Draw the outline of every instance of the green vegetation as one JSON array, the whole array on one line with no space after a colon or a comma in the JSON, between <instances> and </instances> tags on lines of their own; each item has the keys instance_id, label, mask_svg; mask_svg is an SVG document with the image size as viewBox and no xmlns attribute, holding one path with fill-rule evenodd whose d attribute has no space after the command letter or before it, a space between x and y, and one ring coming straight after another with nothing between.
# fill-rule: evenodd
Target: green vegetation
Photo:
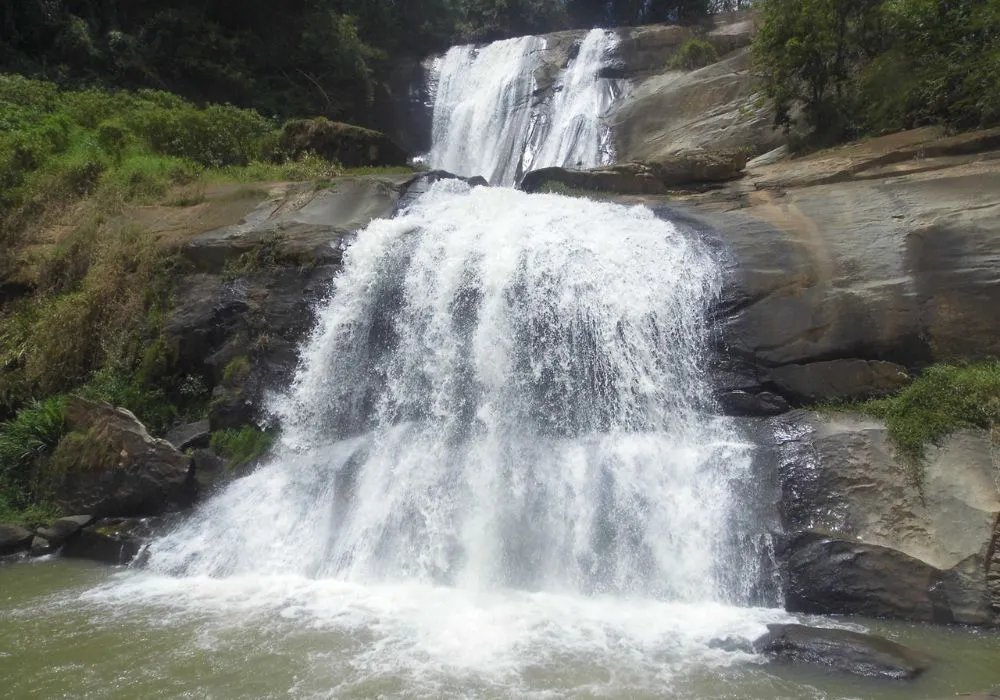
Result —
<instances>
[{"instance_id":1,"label":"green vegetation","mask_svg":"<svg viewBox=\"0 0 1000 700\"><path fill-rule=\"evenodd\" d=\"M64 397L56 396L41 402L35 400L21 409L13 419L0 425L0 522L34 522L47 520L55 510L36 496L33 482L35 462L55 448L66 432L64 417Z\"/></svg>"},{"instance_id":2,"label":"green vegetation","mask_svg":"<svg viewBox=\"0 0 1000 700\"><path fill-rule=\"evenodd\" d=\"M761 28L754 45L755 60L764 93L774 112L776 124L791 127L799 110L814 144L823 145L845 139L934 124L963 129L991 126L1000 123L1000 4L994 0L773 0L760 0Z\"/></svg>"},{"instance_id":3,"label":"green vegetation","mask_svg":"<svg viewBox=\"0 0 1000 700\"><path fill-rule=\"evenodd\" d=\"M911 465L919 467L924 458L927 445L937 444L953 432L965 428L977 428L991 431L995 442L1000 436L1000 361L963 365L941 364L930 366L906 388L892 397L836 407L837 410L853 410L884 419L891 439L903 456Z\"/></svg>"},{"instance_id":4,"label":"green vegetation","mask_svg":"<svg viewBox=\"0 0 1000 700\"><path fill-rule=\"evenodd\" d=\"M677 52L670 61L669 68L676 70L684 70L689 71L704 67L719 60L718 52L712 44L702 39L692 38L680 46Z\"/></svg>"},{"instance_id":5,"label":"green vegetation","mask_svg":"<svg viewBox=\"0 0 1000 700\"><path fill-rule=\"evenodd\" d=\"M719 3L708 0L423 0L291 0L281 3L248 0L239 4L229 0L153 0L125 5L97 0L8 0L0 14L0 64L9 70L67 85L97 85L131 89L152 88L167 90L195 101L228 103L258 109L262 114L284 117L320 115L370 126L376 103L391 94L392 69L402 57L418 58L453 44L577 27L606 26L662 21L698 21L712 10L743 4L738 0ZM120 136L110 115L105 146L112 149Z\"/></svg>"},{"instance_id":6,"label":"green vegetation","mask_svg":"<svg viewBox=\"0 0 1000 700\"><path fill-rule=\"evenodd\" d=\"M267 454L275 443L275 436L273 432L263 431L254 426L245 426L239 429L230 429L213 433L211 439L211 446L214 451L226 459L228 468L235 469L253 463Z\"/></svg>"}]
</instances>

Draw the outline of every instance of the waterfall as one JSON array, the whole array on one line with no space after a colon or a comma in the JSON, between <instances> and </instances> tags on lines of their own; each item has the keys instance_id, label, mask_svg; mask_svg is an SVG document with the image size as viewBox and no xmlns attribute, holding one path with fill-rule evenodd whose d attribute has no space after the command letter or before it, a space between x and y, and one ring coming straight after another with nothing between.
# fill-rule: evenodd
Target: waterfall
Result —
<instances>
[{"instance_id":1,"label":"waterfall","mask_svg":"<svg viewBox=\"0 0 1000 700\"><path fill-rule=\"evenodd\" d=\"M552 85L553 98L539 99L535 74L541 69L546 40L533 36L501 41L479 48L472 46L455 46L435 62L432 92L434 98L432 147L427 159L432 166L465 176L483 175L491 184L514 185L527 170L548 166L593 167L611 162L610 131L603 118L623 89L622 82L598 77L599 68L617 43L613 32L595 28L584 37L578 51Z\"/></svg>"},{"instance_id":2,"label":"waterfall","mask_svg":"<svg viewBox=\"0 0 1000 700\"><path fill-rule=\"evenodd\" d=\"M730 482L747 476L749 453L728 419L705 412L706 310L720 287L719 272L703 246L645 208L479 187L452 180L437 183L397 218L373 222L349 249L291 390L276 403L285 430L278 458L200 508L179 530L151 545L147 568L165 574L220 576L291 574L369 584L407 581L472 589L510 588L580 594L640 595L675 601L708 601L738 598L718 569L738 569L739 552L726 551L725 520L731 505Z\"/></svg>"}]
</instances>

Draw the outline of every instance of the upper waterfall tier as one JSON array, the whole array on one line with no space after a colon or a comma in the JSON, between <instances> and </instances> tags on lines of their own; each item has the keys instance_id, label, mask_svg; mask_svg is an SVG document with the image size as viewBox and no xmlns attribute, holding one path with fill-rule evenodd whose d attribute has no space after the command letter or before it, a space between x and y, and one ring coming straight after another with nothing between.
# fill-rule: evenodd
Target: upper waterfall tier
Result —
<instances>
[{"instance_id":1,"label":"upper waterfall tier","mask_svg":"<svg viewBox=\"0 0 1000 700\"><path fill-rule=\"evenodd\" d=\"M621 81L599 77L599 70L616 43L615 33L597 28L588 33L549 91L539 90L536 76L542 67L541 56L547 47L544 38L524 37L497 42L483 47L457 46L436 60L432 77L433 114L432 145L428 160L432 166L469 177L481 175L493 184L513 185L530 169L550 166L593 167L611 162L614 156L605 116L623 90Z\"/></svg>"}]
</instances>

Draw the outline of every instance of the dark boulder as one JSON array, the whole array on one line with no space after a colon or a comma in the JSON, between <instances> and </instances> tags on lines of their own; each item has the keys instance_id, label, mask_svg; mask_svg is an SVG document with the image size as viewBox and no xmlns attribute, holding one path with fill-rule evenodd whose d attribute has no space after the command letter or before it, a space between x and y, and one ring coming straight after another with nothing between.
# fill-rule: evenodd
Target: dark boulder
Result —
<instances>
[{"instance_id":1,"label":"dark boulder","mask_svg":"<svg viewBox=\"0 0 1000 700\"><path fill-rule=\"evenodd\" d=\"M33 533L19 526L10 524L0 524L0 556L4 556L18 553L29 548L33 537Z\"/></svg>"},{"instance_id":2,"label":"dark boulder","mask_svg":"<svg viewBox=\"0 0 1000 700\"><path fill-rule=\"evenodd\" d=\"M935 621L935 606L930 590L940 574L936 568L896 550L849 540L832 534L808 531L795 536L787 545L784 560L785 604L788 611L817 614L856 614L874 617L893 617L929 621Z\"/></svg>"},{"instance_id":3,"label":"dark boulder","mask_svg":"<svg viewBox=\"0 0 1000 700\"><path fill-rule=\"evenodd\" d=\"M407 164L408 154L395 144L383 133L318 117L313 119L291 120L284 125L279 141L279 147L290 156L297 157L306 153L314 153L328 160L339 163L346 167L377 166L402 166Z\"/></svg>"},{"instance_id":4,"label":"dark boulder","mask_svg":"<svg viewBox=\"0 0 1000 700\"><path fill-rule=\"evenodd\" d=\"M45 538L36 535L31 541L30 550L31 556L36 557L47 555L54 552L59 548L54 544Z\"/></svg>"},{"instance_id":5,"label":"dark boulder","mask_svg":"<svg viewBox=\"0 0 1000 700\"><path fill-rule=\"evenodd\" d=\"M211 431L208 420L201 420L195 422L182 425L175 428L166 434L165 439L179 450L183 451L192 448L202 448L208 446L211 435Z\"/></svg>"},{"instance_id":6,"label":"dark boulder","mask_svg":"<svg viewBox=\"0 0 1000 700\"><path fill-rule=\"evenodd\" d=\"M883 638L841 629L817 628L794 624L770 624L768 628L768 633L754 642L755 649L769 657L793 662L822 665L859 676L893 679L913 679L929 668L929 658L907 647Z\"/></svg>"},{"instance_id":7,"label":"dark boulder","mask_svg":"<svg viewBox=\"0 0 1000 700\"><path fill-rule=\"evenodd\" d=\"M66 557L91 560L113 565L124 565L130 563L139 553L155 532L156 521L146 519L122 518L102 519L90 527L86 528L62 547L61 554Z\"/></svg>"},{"instance_id":8,"label":"dark boulder","mask_svg":"<svg viewBox=\"0 0 1000 700\"><path fill-rule=\"evenodd\" d=\"M47 466L47 478L51 481L57 504L65 511L92 514L96 517L122 517L155 515L189 506L194 500L196 489L190 459L164 440L152 438L141 423L128 411L105 404L87 401L78 397L70 397L66 409L66 420L71 432L61 440Z\"/></svg>"},{"instance_id":9,"label":"dark boulder","mask_svg":"<svg viewBox=\"0 0 1000 700\"><path fill-rule=\"evenodd\" d=\"M77 534L85 527L91 524L95 519L89 515L81 515L79 516L71 516L58 519L49 525L36 530L37 535L44 538L56 546L59 546Z\"/></svg>"}]
</instances>

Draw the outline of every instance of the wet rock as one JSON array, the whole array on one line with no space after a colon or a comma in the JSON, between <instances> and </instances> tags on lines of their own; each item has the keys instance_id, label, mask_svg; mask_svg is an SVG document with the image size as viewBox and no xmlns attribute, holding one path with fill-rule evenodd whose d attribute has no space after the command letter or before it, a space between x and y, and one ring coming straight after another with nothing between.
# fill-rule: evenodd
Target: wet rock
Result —
<instances>
[{"instance_id":1,"label":"wet rock","mask_svg":"<svg viewBox=\"0 0 1000 700\"><path fill-rule=\"evenodd\" d=\"M763 391L755 393L739 390L722 392L717 399L722 412L728 415L747 417L762 416L772 416L779 415L788 411L790 407L787 401L782 397L771 392Z\"/></svg>"},{"instance_id":2,"label":"wet rock","mask_svg":"<svg viewBox=\"0 0 1000 700\"><path fill-rule=\"evenodd\" d=\"M0 524L0 556L12 555L25 550L29 548L33 537L33 533L19 526L10 524Z\"/></svg>"},{"instance_id":3,"label":"wet rock","mask_svg":"<svg viewBox=\"0 0 1000 700\"><path fill-rule=\"evenodd\" d=\"M779 548L788 608L798 612L872 615L916 620L986 625L1000 623L1000 588L996 573L1000 504L990 439L984 431L961 430L928 450L924 464L918 469L898 456L880 420L849 413L795 411L767 422L775 443L781 493L778 506L786 535Z\"/></svg>"},{"instance_id":4,"label":"wet rock","mask_svg":"<svg viewBox=\"0 0 1000 700\"><path fill-rule=\"evenodd\" d=\"M936 568L894 549L854 541L828 533L807 531L792 538L785 548L783 573L785 581L785 606L788 611L815 614L856 614L874 617L891 617L935 622L935 604L931 597L931 589L941 573Z\"/></svg>"},{"instance_id":5,"label":"wet rock","mask_svg":"<svg viewBox=\"0 0 1000 700\"><path fill-rule=\"evenodd\" d=\"M34 557L42 556L53 553L57 550L57 546L45 538L36 535L32 540L30 546L30 554Z\"/></svg>"},{"instance_id":6,"label":"wet rock","mask_svg":"<svg viewBox=\"0 0 1000 700\"><path fill-rule=\"evenodd\" d=\"M101 519L93 525L81 531L78 535L63 546L61 553L65 557L91 560L113 565L125 565L132 561L154 534L155 521L147 519L112 519Z\"/></svg>"},{"instance_id":7,"label":"wet rock","mask_svg":"<svg viewBox=\"0 0 1000 700\"><path fill-rule=\"evenodd\" d=\"M189 506L194 500L196 487L189 459L166 441L153 438L131 412L105 404L87 401L78 397L70 397L67 403L66 420L71 432L58 445L50 461L50 478L54 480L55 501L64 511L90 513L97 517L155 515Z\"/></svg>"},{"instance_id":8,"label":"wet rock","mask_svg":"<svg viewBox=\"0 0 1000 700\"><path fill-rule=\"evenodd\" d=\"M36 534L44 538L50 542L55 546L59 546L78 533L80 530L89 525L94 521L93 517L89 515L62 517L47 526L36 529Z\"/></svg>"},{"instance_id":9,"label":"wet rock","mask_svg":"<svg viewBox=\"0 0 1000 700\"><path fill-rule=\"evenodd\" d=\"M195 470L195 476L200 487L208 489L214 486L227 476L226 461L210 449L198 449L193 452L192 459Z\"/></svg>"},{"instance_id":10,"label":"wet rock","mask_svg":"<svg viewBox=\"0 0 1000 700\"><path fill-rule=\"evenodd\" d=\"M929 658L907 647L883 638L846 630L810 627L796 624L770 624L768 633L754 642L755 649L775 659L828 666L844 672L860 676L894 679L913 679L929 667Z\"/></svg>"},{"instance_id":11,"label":"wet rock","mask_svg":"<svg viewBox=\"0 0 1000 700\"><path fill-rule=\"evenodd\" d=\"M800 364L792 364L770 369L768 380L777 387L782 395L801 405L833 400L850 400L885 396L900 390L911 380L905 367L894 363L856 359L844 359Z\"/></svg>"},{"instance_id":12,"label":"wet rock","mask_svg":"<svg viewBox=\"0 0 1000 700\"><path fill-rule=\"evenodd\" d=\"M211 431L208 419L179 426L170 431L165 437L166 441L170 443L179 450L183 451L192 448L200 448L208 446L211 435Z\"/></svg>"}]
</instances>

